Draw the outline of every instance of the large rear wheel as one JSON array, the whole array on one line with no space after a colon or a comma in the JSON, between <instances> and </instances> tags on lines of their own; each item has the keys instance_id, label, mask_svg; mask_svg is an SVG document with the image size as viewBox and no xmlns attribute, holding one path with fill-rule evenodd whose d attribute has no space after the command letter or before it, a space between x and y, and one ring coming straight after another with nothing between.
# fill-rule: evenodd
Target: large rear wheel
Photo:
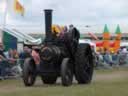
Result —
<instances>
[{"instance_id":1,"label":"large rear wheel","mask_svg":"<svg viewBox=\"0 0 128 96\"><path fill-rule=\"evenodd\" d=\"M91 82L93 73L94 64L92 63L94 63L93 60L94 58L93 57L91 48L89 44L80 44L79 46L78 44L78 48L75 56L75 74L76 80L77 80L79 84L87 84Z\"/></svg>"}]
</instances>

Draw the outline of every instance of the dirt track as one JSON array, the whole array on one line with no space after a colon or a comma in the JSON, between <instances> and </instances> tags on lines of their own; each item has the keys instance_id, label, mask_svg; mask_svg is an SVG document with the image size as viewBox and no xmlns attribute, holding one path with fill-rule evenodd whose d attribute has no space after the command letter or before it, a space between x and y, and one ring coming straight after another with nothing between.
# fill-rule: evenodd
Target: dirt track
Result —
<instances>
[{"instance_id":1,"label":"dirt track","mask_svg":"<svg viewBox=\"0 0 128 96\"><path fill-rule=\"evenodd\" d=\"M114 80L119 79L123 79L128 78L128 71L117 71L113 72L109 74L100 74L94 75L93 79L94 77L94 81L101 81L99 80L106 81L110 81L116 79Z\"/></svg>"},{"instance_id":2,"label":"dirt track","mask_svg":"<svg viewBox=\"0 0 128 96\"><path fill-rule=\"evenodd\" d=\"M106 72L101 73L103 72L96 73L98 72L94 73L93 80L92 82L99 82L101 81L110 82L114 80L115 82L115 80L128 78L128 71L126 70L121 70L117 71L118 70L110 72L108 72L110 71ZM26 86L25 88L21 79L19 80L14 80L0 81L0 92L14 92L18 90L27 90ZM50 85L43 85L40 79L39 79L35 82L37 83L33 86L36 87L43 87L41 86L45 87L47 87ZM60 77L57 81L57 84L51 86L61 86L61 80ZM74 84L76 84L76 82L74 79Z\"/></svg>"}]
</instances>

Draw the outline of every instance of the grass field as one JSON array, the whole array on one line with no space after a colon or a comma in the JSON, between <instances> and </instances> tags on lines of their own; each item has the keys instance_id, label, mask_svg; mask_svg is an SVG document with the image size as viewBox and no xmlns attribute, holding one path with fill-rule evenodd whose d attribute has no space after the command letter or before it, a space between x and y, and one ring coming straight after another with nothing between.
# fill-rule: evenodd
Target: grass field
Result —
<instances>
[{"instance_id":1,"label":"grass field","mask_svg":"<svg viewBox=\"0 0 128 96\"><path fill-rule=\"evenodd\" d=\"M105 70L107 71L102 70L98 71L95 71L92 83L87 85L78 85L78 84L74 82L74 84L70 87L62 87L62 86L59 79L57 83L58 84L52 85L44 85L39 79L36 83L35 86L31 87L25 87L23 84L22 80L10 80L0 81L0 96L128 96L128 68L120 68L122 69Z\"/></svg>"}]
</instances>

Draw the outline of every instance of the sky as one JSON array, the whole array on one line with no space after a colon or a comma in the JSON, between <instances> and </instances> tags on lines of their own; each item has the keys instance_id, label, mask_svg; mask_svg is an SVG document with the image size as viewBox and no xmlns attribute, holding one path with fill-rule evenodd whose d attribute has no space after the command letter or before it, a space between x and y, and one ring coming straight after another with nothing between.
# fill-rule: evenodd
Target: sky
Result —
<instances>
[{"instance_id":1,"label":"sky","mask_svg":"<svg viewBox=\"0 0 128 96\"><path fill-rule=\"evenodd\" d=\"M13 5L13 0L8 0L8 4L7 2L8 8L8 12L6 20L6 24L9 26L14 27L22 31L27 32L44 32L44 14L43 10L48 8L53 9L53 24L64 25L74 24L74 25L78 27L81 32L89 31L96 32L102 32L104 27L104 24L108 24L108 26L111 32L114 32L117 25L119 23L123 32L128 32L128 27L127 29L128 23L128 10L127 12L128 6L128 0L19 0L19 2L23 5L25 9L25 13L24 17L19 14L16 14L13 9L11 9ZM4 13L3 2L4 4L5 0L0 0L0 19L1 17L0 22L1 26L3 23ZM87 25L91 26L88 28L84 27Z\"/></svg>"}]
</instances>

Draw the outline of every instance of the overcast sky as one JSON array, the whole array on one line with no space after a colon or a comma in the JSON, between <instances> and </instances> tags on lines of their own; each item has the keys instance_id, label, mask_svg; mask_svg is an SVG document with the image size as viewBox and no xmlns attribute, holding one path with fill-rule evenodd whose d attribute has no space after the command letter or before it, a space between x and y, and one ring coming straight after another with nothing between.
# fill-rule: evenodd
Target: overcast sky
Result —
<instances>
[{"instance_id":1,"label":"overcast sky","mask_svg":"<svg viewBox=\"0 0 128 96\"><path fill-rule=\"evenodd\" d=\"M14 0L7 0L9 1L8 6L8 11L7 22L5 22L9 25L18 26L16 27L20 29L18 30L29 31L35 31L40 32L44 31L44 14L43 10L46 9L50 8L54 10L53 13L53 22L54 24L65 25L73 24L77 26L78 26L81 31L87 31L102 32L104 24L108 24L108 26L112 32L115 30L116 26L116 24L120 24L121 27L123 32L128 32L128 27L127 29L128 23L128 10L127 12L128 6L128 0L19 0L21 4L25 7L25 13L24 17L21 16L17 14L15 14L13 10L9 10L11 9L10 7L13 3L11 2ZM4 16L4 12L1 6L4 4L2 3L6 0L0 0L0 18L3 18ZM88 28L88 29L83 26L89 25L92 27ZM0 24L3 24L3 19L0 19Z\"/></svg>"}]
</instances>

